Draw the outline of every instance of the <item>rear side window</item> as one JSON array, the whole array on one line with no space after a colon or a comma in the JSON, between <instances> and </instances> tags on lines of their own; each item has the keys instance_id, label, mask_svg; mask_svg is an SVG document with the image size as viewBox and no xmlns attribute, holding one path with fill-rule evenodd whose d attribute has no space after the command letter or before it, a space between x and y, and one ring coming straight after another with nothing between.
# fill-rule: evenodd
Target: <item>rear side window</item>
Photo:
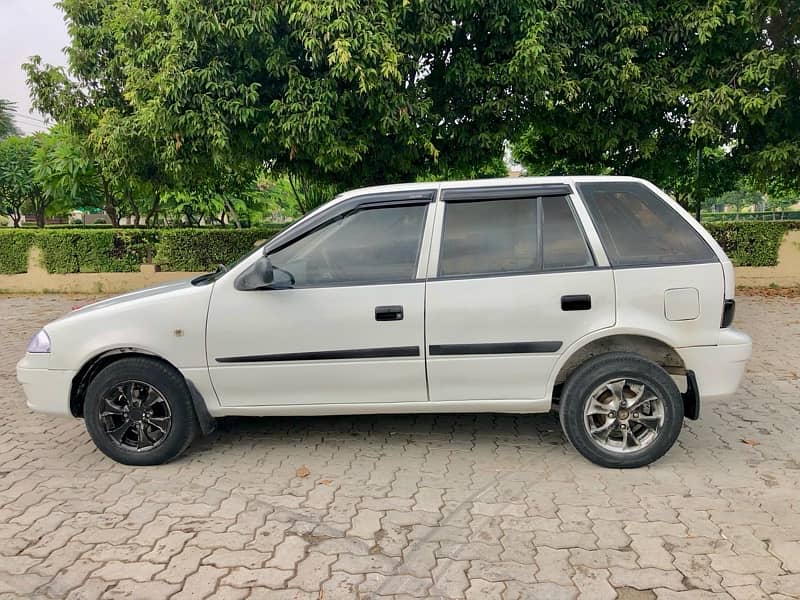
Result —
<instances>
[{"instance_id":1,"label":"rear side window","mask_svg":"<svg viewBox=\"0 0 800 600\"><path fill-rule=\"evenodd\" d=\"M594 261L567 198L563 196L536 197L446 202L443 233L439 264L439 277L524 273L569 269L579 269L594 266Z\"/></svg>"},{"instance_id":2,"label":"rear side window","mask_svg":"<svg viewBox=\"0 0 800 600\"><path fill-rule=\"evenodd\" d=\"M689 223L663 200L645 186L636 182L594 182L577 184L578 189L594 222L610 262L614 267L701 263L717 260L714 252Z\"/></svg>"},{"instance_id":3,"label":"rear side window","mask_svg":"<svg viewBox=\"0 0 800 600\"><path fill-rule=\"evenodd\" d=\"M543 269L548 270L567 269L587 267L594 264L582 232L577 222L570 205L565 197L543 197L542 203Z\"/></svg>"},{"instance_id":4,"label":"rear side window","mask_svg":"<svg viewBox=\"0 0 800 600\"><path fill-rule=\"evenodd\" d=\"M444 229L439 265L439 276L479 275L537 271L539 265L538 218L538 202L536 198L516 198L500 200L459 202L446 203Z\"/></svg>"}]
</instances>

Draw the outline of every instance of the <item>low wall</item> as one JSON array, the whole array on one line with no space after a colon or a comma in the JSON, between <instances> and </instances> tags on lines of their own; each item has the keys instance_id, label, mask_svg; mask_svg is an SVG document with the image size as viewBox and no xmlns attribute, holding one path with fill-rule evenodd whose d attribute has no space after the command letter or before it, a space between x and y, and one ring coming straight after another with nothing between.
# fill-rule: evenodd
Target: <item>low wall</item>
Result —
<instances>
[{"instance_id":1,"label":"low wall","mask_svg":"<svg viewBox=\"0 0 800 600\"><path fill-rule=\"evenodd\" d=\"M0 275L0 293L65 293L88 294L112 294L121 293L176 280L190 278L200 274L195 272L160 272L152 270L151 266L145 265L142 272L50 274L40 264L40 256L38 248L34 247L29 252L27 273L11 275ZM749 287L766 287L770 286L791 287L800 286L800 231L794 230L788 232L779 250L779 264L773 267L736 267L737 285Z\"/></svg>"},{"instance_id":2,"label":"low wall","mask_svg":"<svg viewBox=\"0 0 800 600\"><path fill-rule=\"evenodd\" d=\"M773 267L735 267L737 285L751 287L766 287L774 284L783 287L789 287L800 286L800 230L790 230L784 238L779 250L778 264Z\"/></svg>"},{"instance_id":3,"label":"low wall","mask_svg":"<svg viewBox=\"0 0 800 600\"><path fill-rule=\"evenodd\" d=\"M32 246L28 258L28 273L9 275L0 274L0 293L65 293L88 294L118 294L176 280L191 278L199 274L190 272L161 272L153 270L152 266L145 265L142 272L94 273L50 274L40 265L40 250Z\"/></svg>"}]
</instances>

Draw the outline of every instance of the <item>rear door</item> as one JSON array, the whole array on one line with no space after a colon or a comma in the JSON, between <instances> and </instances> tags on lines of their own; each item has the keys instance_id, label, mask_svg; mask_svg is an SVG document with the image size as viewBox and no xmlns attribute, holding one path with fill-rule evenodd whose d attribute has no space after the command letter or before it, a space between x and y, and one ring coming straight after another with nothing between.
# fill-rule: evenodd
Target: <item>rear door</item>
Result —
<instances>
[{"instance_id":1,"label":"rear door","mask_svg":"<svg viewBox=\"0 0 800 600\"><path fill-rule=\"evenodd\" d=\"M431 401L542 399L549 397L548 378L561 353L575 341L593 331L615 324L614 280L611 269L598 266L588 246L570 197L571 191L567 185L512 186L447 189L441 194L445 209L437 211L426 295L426 332L429 395Z\"/></svg>"}]
</instances>

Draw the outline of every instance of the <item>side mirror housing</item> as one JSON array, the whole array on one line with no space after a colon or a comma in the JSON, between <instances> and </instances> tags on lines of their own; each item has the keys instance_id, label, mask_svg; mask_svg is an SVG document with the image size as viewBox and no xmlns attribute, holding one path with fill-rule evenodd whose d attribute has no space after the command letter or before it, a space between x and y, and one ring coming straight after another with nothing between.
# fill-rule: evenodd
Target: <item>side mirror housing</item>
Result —
<instances>
[{"instance_id":1,"label":"side mirror housing","mask_svg":"<svg viewBox=\"0 0 800 600\"><path fill-rule=\"evenodd\" d=\"M270 257L263 255L257 259L253 266L253 272L254 274L262 285L268 285L274 282L274 269Z\"/></svg>"},{"instance_id":2,"label":"side mirror housing","mask_svg":"<svg viewBox=\"0 0 800 600\"><path fill-rule=\"evenodd\" d=\"M293 287L295 282L293 276L288 272L282 269L274 267L269 256L265 255L261 256L241 275L237 279L235 283L236 289L243 291L249 291L271 289L288 289ZM282 275L276 279L276 273Z\"/></svg>"}]
</instances>

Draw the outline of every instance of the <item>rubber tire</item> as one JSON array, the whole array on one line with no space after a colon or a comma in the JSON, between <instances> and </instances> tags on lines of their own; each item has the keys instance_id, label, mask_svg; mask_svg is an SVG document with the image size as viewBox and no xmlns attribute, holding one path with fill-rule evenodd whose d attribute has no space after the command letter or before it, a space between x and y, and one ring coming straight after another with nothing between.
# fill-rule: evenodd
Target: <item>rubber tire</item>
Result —
<instances>
[{"instance_id":1,"label":"rubber tire","mask_svg":"<svg viewBox=\"0 0 800 600\"><path fill-rule=\"evenodd\" d=\"M662 367L637 354L621 352L613 352L591 358L576 369L569 377L562 390L559 413L562 428L567 438L579 453L595 464L609 468L635 468L647 465L659 459L673 446L681 431L684 415L683 399L674 381ZM611 452L595 445L584 425L584 407L592 392L605 381L625 377L634 378L648 385L664 403L665 421L659 436L649 445L641 450L624 454Z\"/></svg>"},{"instance_id":2,"label":"rubber tire","mask_svg":"<svg viewBox=\"0 0 800 600\"><path fill-rule=\"evenodd\" d=\"M131 357L117 360L101 370L88 386L84 406L84 418L86 427L97 448L110 458L122 464L138 466L148 466L164 464L178 457L187 449L199 431L199 426L187 385L181 374L163 362L145 357ZM140 452L129 451L117 445L105 432L99 416L102 394L115 384L132 379L153 385L164 395L173 417L172 427L167 437L162 443L152 450Z\"/></svg>"}]
</instances>

